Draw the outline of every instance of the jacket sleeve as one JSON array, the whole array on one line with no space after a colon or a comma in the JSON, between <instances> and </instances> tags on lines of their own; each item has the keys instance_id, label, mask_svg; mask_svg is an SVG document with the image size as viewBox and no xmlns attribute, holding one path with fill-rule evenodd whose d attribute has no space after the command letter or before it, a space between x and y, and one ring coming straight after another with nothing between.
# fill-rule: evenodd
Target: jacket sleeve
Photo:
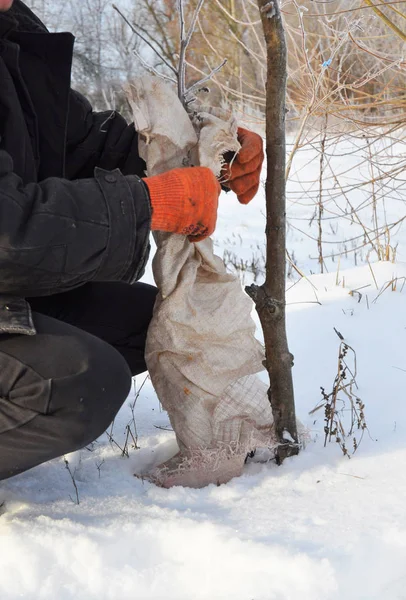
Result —
<instances>
[{"instance_id":1,"label":"jacket sleeve","mask_svg":"<svg viewBox=\"0 0 406 600\"><path fill-rule=\"evenodd\" d=\"M140 177L144 176L146 167L145 163L140 157L138 151L138 136L133 124L129 125L121 115L115 111L94 112L88 100L76 91L71 90L70 94L68 127L67 134L66 175L68 179L92 177L94 169L98 167L110 170L119 168L124 175L135 174Z\"/></svg>"},{"instance_id":2,"label":"jacket sleeve","mask_svg":"<svg viewBox=\"0 0 406 600\"><path fill-rule=\"evenodd\" d=\"M132 282L141 276L148 255L151 208L146 185L136 176L124 176L119 170L107 171L97 168L92 178L72 181L52 177L39 183L24 185L21 180L13 171L13 163L9 154L0 150L0 293L27 296L47 295L69 290L89 281L123 281Z\"/></svg>"}]
</instances>

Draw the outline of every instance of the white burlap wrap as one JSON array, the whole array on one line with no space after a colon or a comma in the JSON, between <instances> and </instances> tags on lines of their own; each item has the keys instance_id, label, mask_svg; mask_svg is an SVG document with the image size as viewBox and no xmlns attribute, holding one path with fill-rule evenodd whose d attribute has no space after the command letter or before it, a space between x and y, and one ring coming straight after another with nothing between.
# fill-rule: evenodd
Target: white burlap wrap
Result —
<instances>
[{"instance_id":1,"label":"white burlap wrap","mask_svg":"<svg viewBox=\"0 0 406 600\"><path fill-rule=\"evenodd\" d=\"M154 276L159 292L147 338L146 359L151 379L160 401L167 411L176 436L180 451L176 456L143 476L163 486L182 485L201 487L210 483L221 483L241 474L247 452L259 445L272 446L272 414L265 385L255 374L263 370L264 350L255 337L255 325L251 315L253 304L242 289L239 279L228 272L222 260L213 254L213 245L210 238L192 245L185 236L157 232L155 236L157 251L153 261ZM199 164L210 168L219 176L224 152L239 150L235 119L224 120L207 113L195 114L192 122L173 89L159 78L144 75L128 91L136 128L140 133L139 153L146 160L148 176L155 175L177 167Z\"/></svg>"}]
</instances>

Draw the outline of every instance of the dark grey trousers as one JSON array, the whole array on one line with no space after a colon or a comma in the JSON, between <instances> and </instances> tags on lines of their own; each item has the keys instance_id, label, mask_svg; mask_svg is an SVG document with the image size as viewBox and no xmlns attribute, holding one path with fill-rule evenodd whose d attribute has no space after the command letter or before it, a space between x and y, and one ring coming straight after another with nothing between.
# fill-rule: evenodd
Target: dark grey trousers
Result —
<instances>
[{"instance_id":1,"label":"dark grey trousers","mask_svg":"<svg viewBox=\"0 0 406 600\"><path fill-rule=\"evenodd\" d=\"M105 431L126 399L131 386L131 377L146 370L144 355L146 335L151 317L156 294L154 287L139 283L132 286L122 283L91 283L70 292L44 298L30 299L37 331L37 336L0 335L0 480L13 476L46 461L81 448L93 441Z\"/></svg>"}]
</instances>

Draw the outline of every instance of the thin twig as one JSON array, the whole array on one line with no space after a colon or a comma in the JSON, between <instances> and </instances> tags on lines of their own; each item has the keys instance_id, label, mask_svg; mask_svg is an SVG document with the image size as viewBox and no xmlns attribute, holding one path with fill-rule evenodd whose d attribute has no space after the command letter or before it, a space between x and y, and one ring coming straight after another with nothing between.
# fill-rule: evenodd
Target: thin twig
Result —
<instances>
[{"instance_id":1,"label":"thin twig","mask_svg":"<svg viewBox=\"0 0 406 600\"><path fill-rule=\"evenodd\" d=\"M77 504L78 505L80 504L78 488L74 477L74 473L73 475L68 461L65 456L64 458L65 466L70 476L75 490L76 498L76 502L73 500L71 496L69 496L71 500Z\"/></svg>"},{"instance_id":2,"label":"thin twig","mask_svg":"<svg viewBox=\"0 0 406 600\"><path fill-rule=\"evenodd\" d=\"M197 90L204 84L208 81L212 79L214 75L218 72L224 67L227 62L227 59L224 59L220 65L211 70L209 74L202 78L187 89L186 93L186 97L192 93ZM185 61L188 65L187 61Z\"/></svg>"},{"instance_id":3,"label":"thin twig","mask_svg":"<svg viewBox=\"0 0 406 600\"><path fill-rule=\"evenodd\" d=\"M164 74L148 63L144 59L139 52L135 49L133 49L133 53L138 59L147 71L151 72L152 73L158 77L163 79L171 83L177 84L177 80L176 79Z\"/></svg>"},{"instance_id":4,"label":"thin twig","mask_svg":"<svg viewBox=\"0 0 406 600\"><path fill-rule=\"evenodd\" d=\"M186 55L196 24L198 17L203 5L204 0L199 0L192 17L188 32L185 35L185 20L183 0L179 0L178 5L179 9L180 29L180 48L178 68L178 95L180 100L185 104L186 96Z\"/></svg>"},{"instance_id":5,"label":"thin twig","mask_svg":"<svg viewBox=\"0 0 406 600\"><path fill-rule=\"evenodd\" d=\"M177 71L153 45L129 20L115 4L113 4L112 7L122 18L136 35L142 39L153 51L166 66L177 76Z\"/></svg>"}]
</instances>

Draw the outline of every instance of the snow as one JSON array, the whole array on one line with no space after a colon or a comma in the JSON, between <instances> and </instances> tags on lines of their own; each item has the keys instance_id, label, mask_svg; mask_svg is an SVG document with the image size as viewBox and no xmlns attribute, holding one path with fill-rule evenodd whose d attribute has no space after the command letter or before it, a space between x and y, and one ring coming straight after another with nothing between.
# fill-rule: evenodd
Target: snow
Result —
<instances>
[{"instance_id":1,"label":"snow","mask_svg":"<svg viewBox=\"0 0 406 600\"><path fill-rule=\"evenodd\" d=\"M309 432L305 450L279 467L254 461L247 465L243 476L223 486L195 490L184 488L161 489L132 475L174 453L174 436L148 379L136 400L135 413L140 450L130 448L128 459L103 436L94 446L67 457L78 488L80 504L75 504L75 490L62 458L0 483L0 500L4 495L8 509L0 518L0 596L5 599L67 599L214 600L319 600L394 600L406 597L406 406L403 395L406 381L406 289L401 288L406 277L405 235L401 223L392 234L398 245L397 262L377 262L371 253L368 266L365 251L354 267L354 251L340 261L325 259L330 272L288 281L288 332L291 352L295 355L294 377L297 413ZM308 415L321 399L320 386L330 392L337 369L339 340L334 327L357 353L357 393L364 403L368 428L356 453L348 460L333 441L324 448L323 411ZM263 191L248 207L239 207L233 194L223 194L216 240L219 255L226 247L248 261L263 245ZM315 206L310 199L304 207L301 174L310 182L317 169L317 159L302 153L295 165L297 174L291 183L288 216L291 223L310 217ZM318 272L316 243L290 226L287 244L304 273ZM125 427L131 419L131 405L146 376L139 376L133 392L115 420L114 439L122 446L125 442ZM337 252L343 239L357 236L357 224L341 218L327 236ZM404 217L404 203L396 192L385 200L388 223ZM301 229L314 234L316 225L302 221ZM339 158L344 172L355 157ZM355 203L363 202L362 193L355 189L352 198ZM385 285L397 277L396 291ZM253 279L248 271L244 274L246 284ZM347 410L341 417L346 424L350 417ZM350 292L358 288L362 296Z\"/></svg>"},{"instance_id":2,"label":"snow","mask_svg":"<svg viewBox=\"0 0 406 600\"><path fill-rule=\"evenodd\" d=\"M285 429L283 433L283 439L292 443L295 443L295 441L287 429Z\"/></svg>"}]
</instances>

